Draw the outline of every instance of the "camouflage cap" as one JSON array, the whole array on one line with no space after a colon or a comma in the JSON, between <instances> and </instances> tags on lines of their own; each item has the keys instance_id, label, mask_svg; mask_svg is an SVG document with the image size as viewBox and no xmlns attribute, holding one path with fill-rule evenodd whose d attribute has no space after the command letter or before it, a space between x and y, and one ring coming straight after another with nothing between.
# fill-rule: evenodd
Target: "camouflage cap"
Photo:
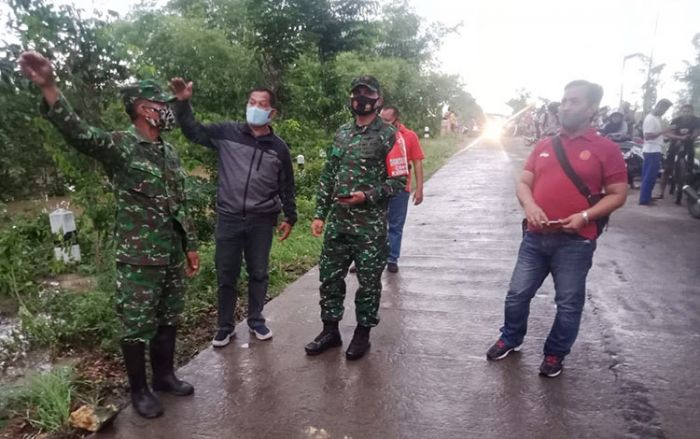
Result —
<instances>
[{"instance_id":1,"label":"camouflage cap","mask_svg":"<svg viewBox=\"0 0 700 439\"><path fill-rule=\"evenodd\" d=\"M369 88L369 89L378 93L380 92L380 86L379 82L375 77L368 75L363 75L356 78L351 82L350 92L360 86L365 86Z\"/></svg>"},{"instance_id":2,"label":"camouflage cap","mask_svg":"<svg viewBox=\"0 0 700 439\"><path fill-rule=\"evenodd\" d=\"M149 79L135 82L120 89L125 105L128 109L137 99L143 99L155 102L159 102L163 103L170 102L176 99L173 95L163 90L159 84L155 80Z\"/></svg>"}]
</instances>

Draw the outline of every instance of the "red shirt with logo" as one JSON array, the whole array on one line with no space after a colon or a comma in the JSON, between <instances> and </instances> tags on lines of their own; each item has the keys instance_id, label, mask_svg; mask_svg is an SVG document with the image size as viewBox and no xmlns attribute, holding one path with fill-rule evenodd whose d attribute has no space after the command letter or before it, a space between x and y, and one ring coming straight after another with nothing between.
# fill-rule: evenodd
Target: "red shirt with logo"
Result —
<instances>
[{"instance_id":1,"label":"red shirt with logo","mask_svg":"<svg viewBox=\"0 0 700 439\"><path fill-rule=\"evenodd\" d=\"M560 165L553 147L551 138L546 138L539 142L533 150L523 169L534 173L534 180L532 189L534 199L538 206L543 209L548 219L553 220L564 219L576 213L586 210L590 207L585 197L581 194ZM600 194L606 185L627 182L627 172L625 163L618 145L607 139L600 136L592 128L573 139L563 132L560 136L565 153L574 170L589 188L592 194ZM592 221L582 228L579 234L588 239L597 239L596 223ZM529 230L535 232L540 231L529 225Z\"/></svg>"},{"instance_id":2,"label":"red shirt with logo","mask_svg":"<svg viewBox=\"0 0 700 439\"><path fill-rule=\"evenodd\" d=\"M417 134L413 131L399 123L398 126L398 131L403 137L405 141L407 159L409 163L416 160L424 160L424 153L421 147ZM406 189L407 193L411 191L411 173L409 172L407 179Z\"/></svg>"}]
</instances>

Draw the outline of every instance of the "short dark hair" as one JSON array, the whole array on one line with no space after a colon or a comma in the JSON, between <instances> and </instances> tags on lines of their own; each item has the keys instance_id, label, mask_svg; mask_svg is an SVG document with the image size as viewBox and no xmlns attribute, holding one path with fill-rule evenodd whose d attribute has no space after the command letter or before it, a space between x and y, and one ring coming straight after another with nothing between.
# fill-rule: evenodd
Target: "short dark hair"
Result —
<instances>
[{"instance_id":1,"label":"short dark hair","mask_svg":"<svg viewBox=\"0 0 700 439\"><path fill-rule=\"evenodd\" d=\"M670 107L673 105L671 101L667 99L664 98L664 99L659 100L656 104L657 107L663 106L671 108Z\"/></svg>"},{"instance_id":2,"label":"short dark hair","mask_svg":"<svg viewBox=\"0 0 700 439\"><path fill-rule=\"evenodd\" d=\"M603 87L597 84L584 80L575 80L565 85L565 90L574 87L585 87L586 91L586 97L589 103L599 107L604 93Z\"/></svg>"},{"instance_id":3,"label":"short dark hair","mask_svg":"<svg viewBox=\"0 0 700 439\"><path fill-rule=\"evenodd\" d=\"M392 110L396 118L399 118L400 116L400 112L398 108L394 105L384 105L382 109L385 110Z\"/></svg>"},{"instance_id":4,"label":"short dark hair","mask_svg":"<svg viewBox=\"0 0 700 439\"><path fill-rule=\"evenodd\" d=\"M277 100L276 95L270 88L264 87L258 87L251 89L248 94L248 98L255 92L264 92L268 94L271 107L276 109L277 107Z\"/></svg>"}]
</instances>

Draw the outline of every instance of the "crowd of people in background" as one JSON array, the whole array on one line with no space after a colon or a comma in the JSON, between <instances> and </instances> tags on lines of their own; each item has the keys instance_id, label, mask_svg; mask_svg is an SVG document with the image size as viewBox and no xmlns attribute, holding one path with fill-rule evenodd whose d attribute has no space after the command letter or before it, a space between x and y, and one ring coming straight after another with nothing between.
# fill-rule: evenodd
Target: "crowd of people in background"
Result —
<instances>
[{"instance_id":1,"label":"crowd of people in background","mask_svg":"<svg viewBox=\"0 0 700 439\"><path fill-rule=\"evenodd\" d=\"M617 109L606 106L600 108L593 118L592 126L602 135L618 143L631 142L638 146L644 162L641 178L640 198L639 203L643 205L653 205L655 199L663 199L668 188L671 195L676 194L676 204L681 204L682 194L680 189L684 183L685 176L691 175L695 159L695 144L700 134L700 118L695 115L693 106L689 104L674 105L668 99L660 99L649 114L644 115L629 103L624 101ZM525 137L527 145L533 145L540 140L555 135L561 128L558 108L560 102L552 101L537 107L531 107L521 112L507 127L507 134ZM660 188L658 195L652 195L658 175L661 175ZM671 107L675 110L671 120L667 121L662 118Z\"/></svg>"}]
</instances>

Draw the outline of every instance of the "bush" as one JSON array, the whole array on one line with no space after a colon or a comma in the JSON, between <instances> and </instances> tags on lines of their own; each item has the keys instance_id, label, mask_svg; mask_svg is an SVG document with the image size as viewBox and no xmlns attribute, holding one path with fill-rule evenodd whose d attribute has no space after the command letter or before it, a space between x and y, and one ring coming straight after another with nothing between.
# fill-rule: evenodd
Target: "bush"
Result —
<instances>
[{"instance_id":1,"label":"bush","mask_svg":"<svg viewBox=\"0 0 700 439\"><path fill-rule=\"evenodd\" d=\"M20 298L24 293L36 290L37 286L36 280L48 274L54 266L53 257L53 238L50 232L48 216L44 214L33 219L23 218L17 218L6 226L0 229L0 296Z\"/></svg>"},{"instance_id":2,"label":"bush","mask_svg":"<svg viewBox=\"0 0 700 439\"><path fill-rule=\"evenodd\" d=\"M57 350L70 346L81 346L90 347L97 346L106 351L113 352L117 351L120 326L116 313L112 295L97 290L83 293L50 292L35 300L30 306L35 309L40 309L42 313L32 313L26 307L20 310L22 329L32 343L52 348Z\"/></svg>"}]
</instances>

